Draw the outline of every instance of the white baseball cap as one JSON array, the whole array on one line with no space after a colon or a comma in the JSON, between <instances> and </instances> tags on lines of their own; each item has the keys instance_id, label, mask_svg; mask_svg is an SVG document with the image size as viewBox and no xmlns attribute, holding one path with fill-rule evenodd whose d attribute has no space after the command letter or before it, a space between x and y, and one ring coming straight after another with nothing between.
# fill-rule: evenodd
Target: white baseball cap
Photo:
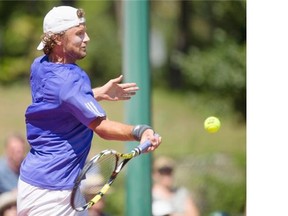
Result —
<instances>
[{"instance_id":1,"label":"white baseball cap","mask_svg":"<svg viewBox=\"0 0 288 216\"><path fill-rule=\"evenodd\" d=\"M57 6L59 7L55 7L48 12L44 18L43 25L43 33L49 33L47 32L55 33L59 33L73 27L77 26L82 23L85 23L85 19L84 17L80 18L77 16L77 9L73 7L69 6ZM37 50L41 50L44 48L45 44L42 40L37 48Z\"/></svg>"}]
</instances>

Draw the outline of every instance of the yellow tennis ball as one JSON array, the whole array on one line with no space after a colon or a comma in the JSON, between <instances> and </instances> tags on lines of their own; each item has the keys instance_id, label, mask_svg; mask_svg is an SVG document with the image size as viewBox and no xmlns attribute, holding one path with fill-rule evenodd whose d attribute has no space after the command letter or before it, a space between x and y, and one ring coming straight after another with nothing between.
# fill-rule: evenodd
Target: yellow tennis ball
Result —
<instances>
[{"instance_id":1,"label":"yellow tennis ball","mask_svg":"<svg viewBox=\"0 0 288 216\"><path fill-rule=\"evenodd\" d=\"M217 117L211 116L207 118L204 122L204 126L205 130L209 132L209 133L213 133L217 132L220 128L221 127L221 123L220 121Z\"/></svg>"}]
</instances>

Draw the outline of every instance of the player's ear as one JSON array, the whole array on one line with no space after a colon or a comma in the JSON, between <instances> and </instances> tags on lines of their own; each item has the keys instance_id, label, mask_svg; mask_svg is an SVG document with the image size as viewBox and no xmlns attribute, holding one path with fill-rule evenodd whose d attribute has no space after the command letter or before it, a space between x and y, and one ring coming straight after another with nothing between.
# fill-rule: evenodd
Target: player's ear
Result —
<instances>
[{"instance_id":1,"label":"player's ear","mask_svg":"<svg viewBox=\"0 0 288 216\"><path fill-rule=\"evenodd\" d=\"M58 35L55 35L54 41L58 46L62 45L63 41L63 39L64 35L56 34Z\"/></svg>"}]
</instances>

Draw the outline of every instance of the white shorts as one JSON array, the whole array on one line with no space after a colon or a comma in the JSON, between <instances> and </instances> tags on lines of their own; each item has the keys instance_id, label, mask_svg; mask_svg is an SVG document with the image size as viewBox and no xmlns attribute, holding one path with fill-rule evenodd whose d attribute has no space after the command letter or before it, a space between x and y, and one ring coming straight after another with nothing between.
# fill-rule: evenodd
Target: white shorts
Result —
<instances>
[{"instance_id":1,"label":"white shorts","mask_svg":"<svg viewBox=\"0 0 288 216\"><path fill-rule=\"evenodd\" d=\"M88 216L88 211L78 212L73 209L70 204L71 190L51 190L38 188L26 183L19 179L18 184L17 210L17 215L20 216ZM83 197L79 197L79 199L84 199Z\"/></svg>"}]
</instances>

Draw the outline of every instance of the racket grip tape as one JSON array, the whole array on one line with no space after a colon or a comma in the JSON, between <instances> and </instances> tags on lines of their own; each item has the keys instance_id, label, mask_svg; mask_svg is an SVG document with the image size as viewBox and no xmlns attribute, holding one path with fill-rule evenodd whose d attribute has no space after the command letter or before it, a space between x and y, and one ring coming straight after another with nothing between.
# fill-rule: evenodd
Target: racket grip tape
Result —
<instances>
[{"instance_id":1,"label":"racket grip tape","mask_svg":"<svg viewBox=\"0 0 288 216\"><path fill-rule=\"evenodd\" d=\"M146 141L138 146L138 147L140 150L140 152L144 152L152 145L150 140L146 140ZM156 133L155 136L159 137L158 133L157 135Z\"/></svg>"},{"instance_id":2,"label":"racket grip tape","mask_svg":"<svg viewBox=\"0 0 288 216\"><path fill-rule=\"evenodd\" d=\"M146 151L151 145L151 141L149 140L146 141L138 146L138 147L140 150L140 152Z\"/></svg>"}]
</instances>

